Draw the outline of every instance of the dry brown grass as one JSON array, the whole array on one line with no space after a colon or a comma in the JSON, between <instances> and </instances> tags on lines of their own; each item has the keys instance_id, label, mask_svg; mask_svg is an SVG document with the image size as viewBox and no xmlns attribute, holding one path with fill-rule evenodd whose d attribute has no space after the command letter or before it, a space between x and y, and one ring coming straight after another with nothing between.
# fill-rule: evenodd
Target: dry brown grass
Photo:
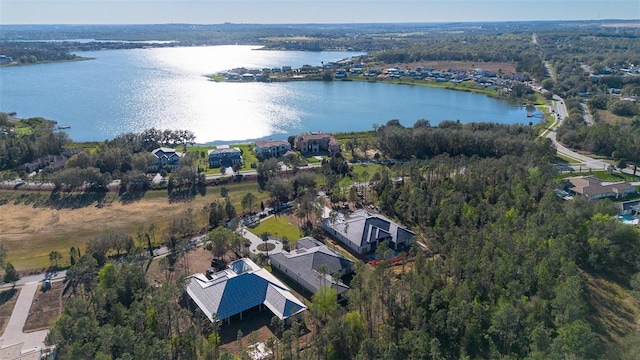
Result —
<instances>
[{"instance_id":1,"label":"dry brown grass","mask_svg":"<svg viewBox=\"0 0 640 360\"><path fill-rule=\"evenodd\" d=\"M599 122L608 124L617 125L627 125L631 123L632 118L628 117L623 117L615 115L607 110L596 110L599 118Z\"/></svg>"},{"instance_id":2,"label":"dry brown grass","mask_svg":"<svg viewBox=\"0 0 640 360\"><path fill-rule=\"evenodd\" d=\"M135 238L136 230L142 225L147 226L154 222L159 228L156 232L156 242L162 242L164 232L173 217L183 213L188 209L193 209L197 225L201 226L206 224L209 215L200 211L212 201L221 200L219 187L208 188L205 196L197 195L192 201L169 203L166 191L149 191L143 200L122 205L119 201L109 201L104 207L89 206L78 209L57 209L10 203L0 206L0 239L7 249L9 259L19 271L39 271L49 266L48 254L54 250L59 251L64 257L61 264L67 263L70 246L83 248L90 238L114 229L122 229ZM258 199L257 203L267 198L267 192L259 193L257 183L253 182L225 185L229 191L230 200L236 207L237 211L241 214L241 197L249 191L253 192Z\"/></svg>"},{"instance_id":3,"label":"dry brown grass","mask_svg":"<svg viewBox=\"0 0 640 360\"><path fill-rule=\"evenodd\" d=\"M30 332L42 330L50 328L61 315L63 308L63 291L66 285L62 282L55 282L51 284L51 288L45 292L42 291L42 285L40 285L31 305L28 316L23 329L23 332Z\"/></svg>"},{"instance_id":4,"label":"dry brown grass","mask_svg":"<svg viewBox=\"0 0 640 360\"><path fill-rule=\"evenodd\" d=\"M591 275L587 273L583 273L587 285L586 294L589 302L592 306L593 312L588 316L590 322L594 328L594 332L605 342L611 344L617 343L628 334L639 331L638 321L640 320L640 302L628 291L617 284L604 278Z\"/></svg>"},{"instance_id":5,"label":"dry brown grass","mask_svg":"<svg viewBox=\"0 0 640 360\"><path fill-rule=\"evenodd\" d=\"M0 335L4 334L4 332L8 323L18 298L20 292L20 288L13 288L0 291Z\"/></svg>"}]
</instances>

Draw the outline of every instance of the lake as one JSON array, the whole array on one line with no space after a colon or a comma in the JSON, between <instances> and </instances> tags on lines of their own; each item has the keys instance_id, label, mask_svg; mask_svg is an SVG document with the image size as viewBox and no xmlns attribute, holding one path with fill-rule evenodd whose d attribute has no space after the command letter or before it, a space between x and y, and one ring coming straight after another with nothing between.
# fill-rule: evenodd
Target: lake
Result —
<instances>
[{"instance_id":1,"label":"lake","mask_svg":"<svg viewBox=\"0 0 640 360\"><path fill-rule=\"evenodd\" d=\"M383 124L392 119L398 119L404 126L411 126L417 119L429 119L433 125L443 120L458 120L466 122L529 123L526 109L483 95L429 87L360 82L343 82L231 83L209 81L203 75L239 67L253 68L314 65L342 59L359 54L352 52L312 52L256 50L256 46L237 46L180 47L82 52L76 54L95 60L0 68L0 112L17 112L18 118L41 116L72 127L66 130L75 141L101 141L126 132L136 132L151 127L189 130L194 132L198 143L240 141L265 138L284 139L289 135L305 131L340 132L370 130L374 123Z\"/></svg>"}]
</instances>

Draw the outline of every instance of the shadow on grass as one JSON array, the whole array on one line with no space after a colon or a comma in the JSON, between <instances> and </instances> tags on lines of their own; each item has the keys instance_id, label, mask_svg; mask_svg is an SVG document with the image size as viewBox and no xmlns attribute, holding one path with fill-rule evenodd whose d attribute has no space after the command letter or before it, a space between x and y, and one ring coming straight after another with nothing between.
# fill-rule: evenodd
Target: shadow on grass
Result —
<instances>
[{"instance_id":1,"label":"shadow on grass","mask_svg":"<svg viewBox=\"0 0 640 360\"><path fill-rule=\"evenodd\" d=\"M0 306L1 306L10 301L17 292L17 290L16 288L13 288L0 292Z\"/></svg>"},{"instance_id":2,"label":"shadow on grass","mask_svg":"<svg viewBox=\"0 0 640 360\"><path fill-rule=\"evenodd\" d=\"M122 192L120 195L120 202L123 204L130 204L142 200L146 194L146 191L140 190L142 191L138 191Z\"/></svg>"},{"instance_id":3,"label":"shadow on grass","mask_svg":"<svg viewBox=\"0 0 640 360\"><path fill-rule=\"evenodd\" d=\"M48 200L46 201L46 205L55 209L77 209L92 206L96 203L100 207L104 201L107 193L107 191L92 192L84 193L64 193L55 191L51 193Z\"/></svg>"}]
</instances>

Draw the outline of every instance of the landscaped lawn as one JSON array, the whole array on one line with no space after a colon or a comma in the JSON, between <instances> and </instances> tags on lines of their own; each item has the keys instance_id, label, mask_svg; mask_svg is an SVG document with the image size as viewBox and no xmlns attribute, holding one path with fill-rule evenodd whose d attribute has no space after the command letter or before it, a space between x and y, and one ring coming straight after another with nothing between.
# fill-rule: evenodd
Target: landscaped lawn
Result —
<instances>
[{"instance_id":1,"label":"landscaped lawn","mask_svg":"<svg viewBox=\"0 0 640 360\"><path fill-rule=\"evenodd\" d=\"M636 182L640 181L640 177L618 172L619 171L610 172L605 170L593 171L589 171L589 169L583 169L581 173L577 171L564 173L558 176L558 178L564 178L580 176L587 176L591 175L603 181L612 182L618 182L622 181L631 182Z\"/></svg>"},{"instance_id":2,"label":"landscaped lawn","mask_svg":"<svg viewBox=\"0 0 640 360\"><path fill-rule=\"evenodd\" d=\"M195 146L191 146L187 148L187 152L198 152L198 160L197 164L199 167L204 169L206 174L220 174L220 168L210 168L209 165L207 151L216 148L216 146L197 145ZM239 148L242 152L243 165L240 171L245 171L252 170L251 165L253 163L257 164L258 160L252 149L255 145L251 143L244 143L242 144L232 144L228 147L235 148Z\"/></svg>"},{"instance_id":3,"label":"landscaped lawn","mask_svg":"<svg viewBox=\"0 0 640 360\"><path fill-rule=\"evenodd\" d=\"M285 237L292 241L292 242L302 237L303 235L302 231L286 216L273 216L259 223L260 224L248 230L258 236L263 233L266 232L270 233L272 237L276 237L281 239Z\"/></svg>"}]
</instances>

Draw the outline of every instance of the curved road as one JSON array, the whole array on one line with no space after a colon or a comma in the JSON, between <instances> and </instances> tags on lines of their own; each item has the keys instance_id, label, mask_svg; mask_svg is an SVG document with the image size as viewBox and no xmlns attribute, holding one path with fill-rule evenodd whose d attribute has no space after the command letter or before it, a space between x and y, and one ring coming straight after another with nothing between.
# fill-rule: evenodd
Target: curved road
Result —
<instances>
[{"instance_id":1,"label":"curved road","mask_svg":"<svg viewBox=\"0 0 640 360\"><path fill-rule=\"evenodd\" d=\"M556 133L555 129L551 129L545 133L547 134L542 133L548 138L551 139L558 152L564 155L577 160L582 163L582 167L586 169L602 170L607 168L609 164L603 161L592 158L575 152L567 148L558 142L556 138ZM557 95L553 95L553 104L549 107L559 115L559 123L555 128L559 127L568 115L568 111L564 100ZM631 173L631 170L625 169L625 173Z\"/></svg>"}]
</instances>

